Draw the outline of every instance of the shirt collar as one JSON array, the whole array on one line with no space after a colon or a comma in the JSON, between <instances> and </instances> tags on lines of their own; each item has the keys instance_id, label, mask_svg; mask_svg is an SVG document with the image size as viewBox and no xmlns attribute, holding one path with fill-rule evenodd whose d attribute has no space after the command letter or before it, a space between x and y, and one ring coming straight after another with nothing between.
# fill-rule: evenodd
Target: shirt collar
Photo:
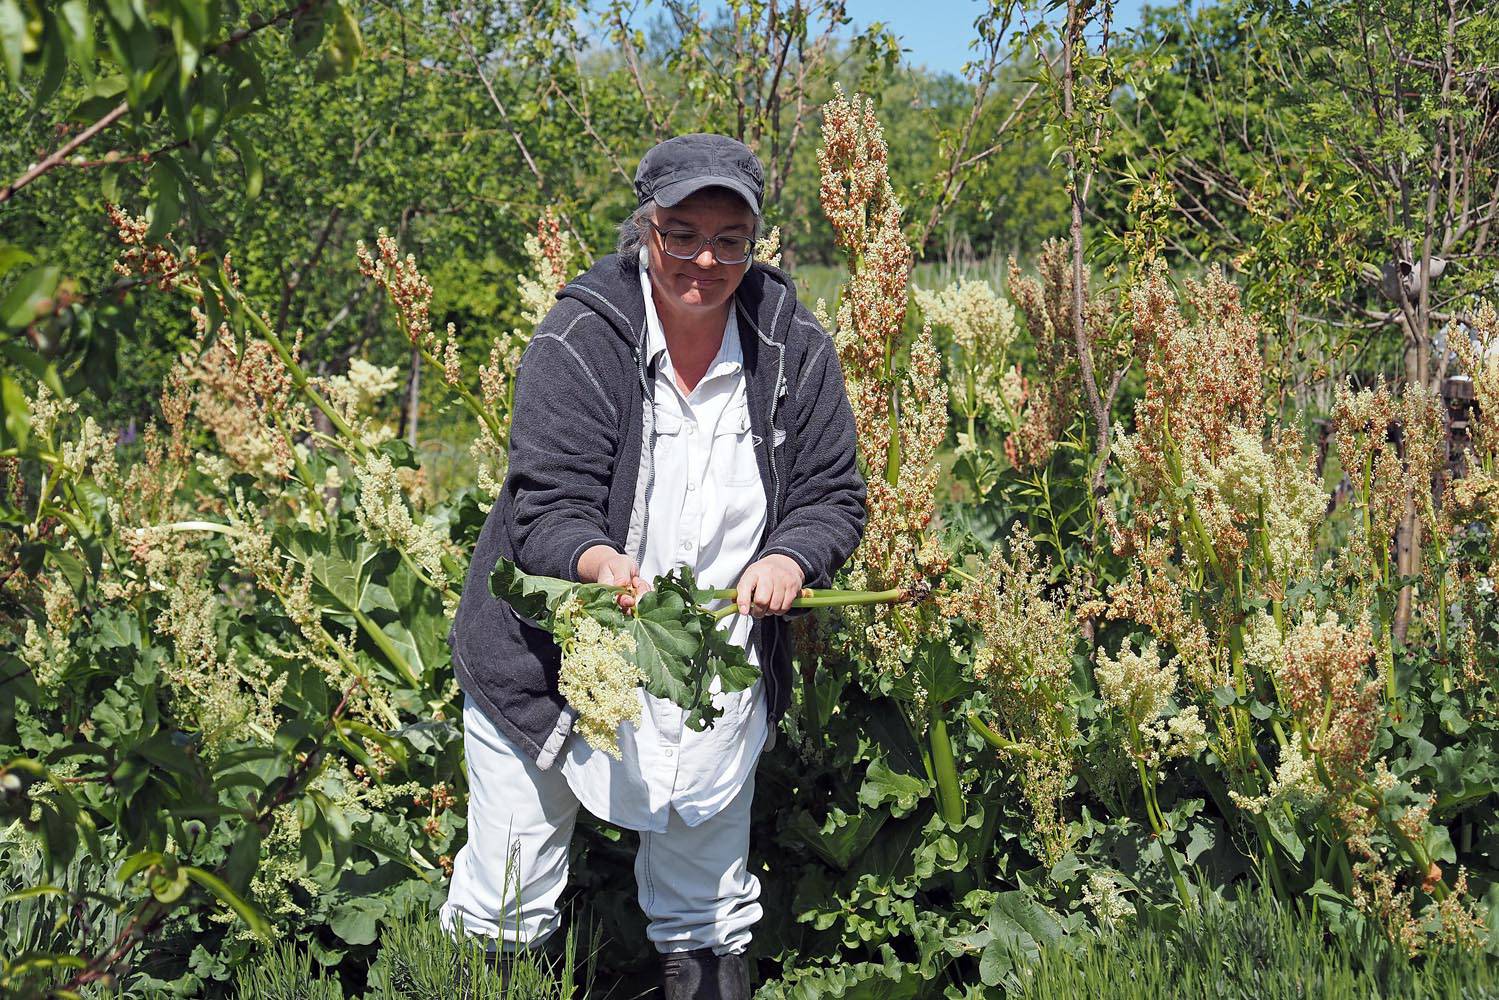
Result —
<instances>
[{"instance_id":1,"label":"shirt collar","mask_svg":"<svg viewBox=\"0 0 1499 1000\"><path fill-rule=\"evenodd\" d=\"M655 365L659 356L664 354L669 365L670 358L661 323L654 303L651 282L646 264L642 262L639 266L639 274L645 306L645 321L647 329L646 348L647 365ZM740 370L743 365L742 347L739 336L736 309L731 305L719 349L703 378Z\"/></svg>"}]
</instances>

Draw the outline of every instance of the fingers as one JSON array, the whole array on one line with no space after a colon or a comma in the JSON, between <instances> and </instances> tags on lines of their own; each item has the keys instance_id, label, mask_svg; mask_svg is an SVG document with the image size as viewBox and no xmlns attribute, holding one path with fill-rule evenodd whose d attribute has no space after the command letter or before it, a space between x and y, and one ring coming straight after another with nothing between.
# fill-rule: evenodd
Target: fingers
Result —
<instances>
[{"instance_id":1,"label":"fingers","mask_svg":"<svg viewBox=\"0 0 1499 1000\"><path fill-rule=\"evenodd\" d=\"M650 584L639 575L638 566L633 558L622 554L613 558L601 569L599 582L614 586L625 586L629 588L616 596L616 602L621 609L628 611L634 608L637 603L639 595L651 589Z\"/></svg>"},{"instance_id":2,"label":"fingers","mask_svg":"<svg viewBox=\"0 0 1499 1000\"><path fill-rule=\"evenodd\" d=\"M767 572L763 572L758 576L755 587L751 613L755 618L763 617L771 607L771 603L774 597L777 584L774 574Z\"/></svg>"},{"instance_id":3,"label":"fingers","mask_svg":"<svg viewBox=\"0 0 1499 1000\"><path fill-rule=\"evenodd\" d=\"M767 614L785 614L791 607L795 599L803 595L800 583L792 574L781 572L773 565L757 563L746 569L736 588L736 603L739 613L759 618Z\"/></svg>"},{"instance_id":4,"label":"fingers","mask_svg":"<svg viewBox=\"0 0 1499 1000\"><path fill-rule=\"evenodd\" d=\"M772 613L779 615L784 614L790 609L791 605L797 594L797 589L791 581L783 579L779 583L771 609Z\"/></svg>"},{"instance_id":5,"label":"fingers","mask_svg":"<svg viewBox=\"0 0 1499 1000\"><path fill-rule=\"evenodd\" d=\"M741 577L736 588L736 601L738 613L742 615L749 613L757 580L759 576L758 568L752 565Z\"/></svg>"}]
</instances>

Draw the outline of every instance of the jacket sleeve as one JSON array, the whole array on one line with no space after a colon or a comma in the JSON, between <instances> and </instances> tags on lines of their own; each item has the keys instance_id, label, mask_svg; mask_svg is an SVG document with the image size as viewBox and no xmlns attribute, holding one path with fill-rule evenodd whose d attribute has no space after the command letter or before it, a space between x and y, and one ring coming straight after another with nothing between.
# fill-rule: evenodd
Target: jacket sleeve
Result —
<instances>
[{"instance_id":1,"label":"jacket sleeve","mask_svg":"<svg viewBox=\"0 0 1499 1000\"><path fill-rule=\"evenodd\" d=\"M579 325L573 321L563 333L552 332L557 324L543 323L527 346L517 371L510 433L507 487L512 490L512 534L518 566L525 572L578 581L577 562L584 550L596 544L615 544L606 531L606 509L613 466L620 444L619 404L604 388L609 382L599 370L605 362L582 351L567 338Z\"/></svg>"},{"instance_id":2,"label":"jacket sleeve","mask_svg":"<svg viewBox=\"0 0 1499 1000\"><path fill-rule=\"evenodd\" d=\"M858 468L855 424L840 364L831 337L822 331L810 351L814 355L789 396L794 404L790 418L795 420L794 453L777 458L789 472L784 506L779 522L759 555L779 553L794 559L804 571L804 586L818 588L830 587L833 574L846 562L861 541L865 523L866 483Z\"/></svg>"}]
</instances>

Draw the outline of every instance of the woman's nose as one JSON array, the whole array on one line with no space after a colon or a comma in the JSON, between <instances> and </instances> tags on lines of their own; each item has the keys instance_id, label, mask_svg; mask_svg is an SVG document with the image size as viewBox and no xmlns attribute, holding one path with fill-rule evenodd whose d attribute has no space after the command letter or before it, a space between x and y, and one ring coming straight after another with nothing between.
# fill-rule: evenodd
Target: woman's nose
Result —
<instances>
[{"instance_id":1,"label":"woman's nose","mask_svg":"<svg viewBox=\"0 0 1499 1000\"><path fill-rule=\"evenodd\" d=\"M712 244L708 243L703 246L698 254L694 259L694 264L699 267L705 270L713 268L717 263L716 259L713 254Z\"/></svg>"}]
</instances>

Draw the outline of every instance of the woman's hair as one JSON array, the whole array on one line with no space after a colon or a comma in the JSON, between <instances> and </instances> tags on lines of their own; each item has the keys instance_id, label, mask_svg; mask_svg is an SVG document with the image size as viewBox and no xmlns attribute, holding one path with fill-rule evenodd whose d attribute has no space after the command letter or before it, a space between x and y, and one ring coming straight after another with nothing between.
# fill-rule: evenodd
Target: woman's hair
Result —
<instances>
[{"instance_id":1,"label":"woman's hair","mask_svg":"<svg viewBox=\"0 0 1499 1000\"><path fill-rule=\"evenodd\" d=\"M634 258L643 244L655 202L649 199L638 207L619 225L616 249L621 257Z\"/></svg>"},{"instance_id":2,"label":"woman's hair","mask_svg":"<svg viewBox=\"0 0 1499 1000\"><path fill-rule=\"evenodd\" d=\"M638 207L619 225L616 249L621 257L634 258L645 241L645 235L648 229L655 203L653 200L647 200ZM757 242L763 234L763 226L761 217L757 215L754 221L753 237Z\"/></svg>"}]
</instances>

